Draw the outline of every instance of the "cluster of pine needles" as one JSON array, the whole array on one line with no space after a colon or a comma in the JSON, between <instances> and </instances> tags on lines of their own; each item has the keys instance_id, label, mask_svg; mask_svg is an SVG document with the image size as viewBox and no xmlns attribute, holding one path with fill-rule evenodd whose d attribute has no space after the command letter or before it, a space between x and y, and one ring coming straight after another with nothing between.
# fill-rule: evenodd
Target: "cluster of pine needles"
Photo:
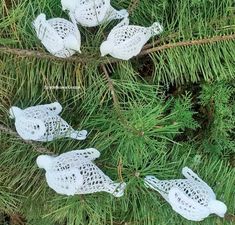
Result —
<instances>
[{"instance_id":1,"label":"cluster of pine needles","mask_svg":"<svg viewBox=\"0 0 235 225\"><path fill-rule=\"evenodd\" d=\"M172 211L171 207L154 191L147 189L142 182L145 175L154 175L160 179L181 178L180 172L183 166L188 166L201 176L214 190L218 198L228 206L228 213L224 219L212 216L199 223L204 225L225 224L234 224L235 218L235 85L235 5L233 0L157 0L121 0L111 1L114 8L129 8L131 24L149 26L156 21L160 21L164 27L164 32L160 37L153 39L145 46L140 55L126 62L107 57L100 57L99 48L100 44L110 29L117 21L94 28L79 27L82 34L82 54L63 60L54 57L47 53L36 36L32 26L33 19L42 11L48 18L57 17L67 18L66 13L62 12L59 0L2 0L0 7L0 224L9 225L140 225L194 224ZM126 194L121 198L115 198L106 193L100 193L68 197L57 194L47 186L43 171L39 170L35 163L36 157L42 153L57 154L87 147L96 147L101 153L101 157L95 162L104 172L114 180L127 182ZM79 142L74 140L62 139L43 144L21 140L15 131L14 121L10 120L8 110L13 105L23 108L34 105L54 102L59 101L63 107L63 118L71 123L75 129L86 129L90 132L87 140ZM60 89L68 86L77 88Z\"/></svg>"}]
</instances>

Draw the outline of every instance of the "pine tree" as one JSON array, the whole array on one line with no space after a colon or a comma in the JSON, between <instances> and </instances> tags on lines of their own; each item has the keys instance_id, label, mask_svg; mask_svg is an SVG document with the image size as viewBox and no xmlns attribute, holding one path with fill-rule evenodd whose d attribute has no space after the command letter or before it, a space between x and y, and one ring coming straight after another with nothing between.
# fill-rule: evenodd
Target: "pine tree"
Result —
<instances>
[{"instance_id":1,"label":"pine tree","mask_svg":"<svg viewBox=\"0 0 235 225\"><path fill-rule=\"evenodd\" d=\"M164 27L164 32L161 36L151 39L138 56L126 62L109 57L100 57L99 48L100 44L117 21L94 28L79 27L82 34L82 54L65 59L56 58L45 51L32 28L32 20L43 11L49 18L54 17L69 18L66 13L61 11L60 0L38 0L34 1L2 0L0 7L0 174L0 224L55 225L101 225L105 224L120 225L193 224L172 211L171 207L155 192L146 188L142 179L147 175L155 175L160 178L168 179L181 176L180 171L183 166L189 166L199 174L215 191L219 199L225 202L229 208L225 220L212 216L199 224L233 224L235 219L235 196L234 192L235 180L234 162L235 158L235 97L234 75L235 67L234 59L235 51L235 5L233 0L177 0L173 1L161 0L129 0L111 1L116 8L129 8L131 23L149 27L154 21L160 21ZM126 194L121 198L115 198L106 193L100 193L68 197L57 194L47 186L44 173L37 168L35 160L39 154L58 154L75 149L81 149L89 146L101 150L101 156L96 162L99 167L114 180L127 182ZM85 128L90 132L89 137L83 142L65 139L61 139L41 144L29 141L24 141L16 134L13 121L9 119L9 109L13 104L23 108L38 104L48 103L58 100L64 108L62 116L78 129ZM76 87L69 89L49 88L52 87Z\"/></svg>"}]
</instances>

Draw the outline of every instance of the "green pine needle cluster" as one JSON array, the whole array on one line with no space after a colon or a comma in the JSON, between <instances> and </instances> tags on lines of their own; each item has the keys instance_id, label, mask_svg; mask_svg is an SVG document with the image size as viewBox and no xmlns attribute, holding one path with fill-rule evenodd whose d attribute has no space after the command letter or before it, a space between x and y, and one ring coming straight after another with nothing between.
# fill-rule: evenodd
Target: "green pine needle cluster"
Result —
<instances>
[{"instance_id":1,"label":"green pine needle cluster","mask_svg":"<svg viewBox=\"0 0 235 225\"><path fill-rule=\"evenodd\" d=\"M131 23L149 27L154 21L160 21L164 27L164 33L158 38L154 38L144 47L143 55L124 62L108 57L104 59L99 56L99 46L117 21L94 28L79 27L82 35L82 55L77 55L75 60L58 60L48 55L35 34L31 25L33 20L39 13L44 12L48 18L55 17L69 18L66 13L61 11L60 0L2 0L0 7L0 191L0 224L8 225L17 224L14 218L19 214L23 225L162 225L172 224L183 225L195 224L177 215L158 193L145 187L142 179L147 175L154 175L160 179L170 179L183 177L180 173L182 167L188 166L200 175L214 190L218 199L225 202L228 207L228 213L223 220L213 215L199 223L204 225L221 224L234 224L235 216L235 107L234 64L235 46L234 39L200 42L201 40L231 35L235 34L235 5L233 0L178 0L174 1L164 0L127 0L111 1L113 6L119 9L129 8ZM69 197L56 194L46 183L44 172L38 169L35 162L37 156L43 153L56 154L88 147L96 147L101 153L101 157L95 163L113 180L126 182L127 186L124 197L115 198L106 193L99 193ZM14 121L10 120L8 110L13 105L23 108L34 105L54 102L59 101L63 107L62 117L77 129L88 129L89 135L85 142L68 139L60 139L47 143L25 142L15 134ZM37 51L39 56L29 55L32 50ZM27 50L29 54L19 53L19 49ZM56 87L75 87L70 89L57 89ZM159 46L164 49L156 50Z\"/></svg>"}]
</instances>

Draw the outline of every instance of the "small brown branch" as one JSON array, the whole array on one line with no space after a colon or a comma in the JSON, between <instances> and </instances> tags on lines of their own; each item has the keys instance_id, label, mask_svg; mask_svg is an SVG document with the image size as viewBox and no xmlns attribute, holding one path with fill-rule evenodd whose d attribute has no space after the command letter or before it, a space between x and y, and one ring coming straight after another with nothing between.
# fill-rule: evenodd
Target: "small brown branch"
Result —
<instances>
[{"instance_id":1,"label":"small brown branch","mask_svg":"<svg viewBox=\"0 0 235 225\"><path fill-rule=\"evenodd\" d=\"M34 150L35 151L39 153L46 154L44 153L49 154L54 154L54 153L50 151L46 148L41 146L36 145L36 144L29 140L24 140L17 134L18 133L12 130L12 129L5 126L1 124L0 125L0 133L6 133L10 135L15 137L23 142L32 146Z\"/></svg>"},{"instance_id":2,"label":"small brown branch","mask_svg":"<svg viewBox=\"0 0 235 225\"><path fill-rule=\"evenodd\" d=\"M155 46L160 45L158 44L162 44L167 41L168 41L168 42L179 35L179 34L180 33L176 32L171 34L170 35L163 38L158 39L153 42L154 43L149 43L144 46L142 50L142 51L147 49L152 48Z\"/></svg>"},{"instance_id":3,"label":"small brown branch","mask_svg":"<svg viewBox=\"0 0 235 225\"><path fill-rule=\"evenodd\" d=\"M220 36L216 36L209 38L201 39L197 40L187 41L173 43L167 44L160 46L152 48L145 50L144 50L137 56L143 56L152 53L164 50L178 47L189 46L196 46L206 44L210 44L223 41L234 40L235 38L235 34L231 34L233 35Z\"/></svg>"},{"instance_id":4,"label":"small brown branch","mask_svg":"<svg viewBox=\"0 0 235 225\"><path fill-rule=\"evenodd\" d=\"M104 64L102 64L101 67L104 73L106 79L107 79L110 92L113 99L113 101L115 108L120 108L119 102L117 96L116 96L114 87L113 82L110 78L107 70Z\"/></svg>"},{"instance_id":5,"label":"small brown branch","mask_svg":"<svg viewBox=\"0 0 235 225\"><path fill-rule=\"evenodd\" d=\"M53 55L46 52L41 51L37 50L27 50L14 48L10 48L1 46L0 49L0 53L3 53L10 54L25 58L32 58L45 59L58 61L75 62L85 63L89 62L94 61L94 58L90 58L82 56L83 55L69 57L65 59L54 56Z\"/></svg>"},{"instance_id":6,"label":"small brown branch","mask_svg":"<svg viewBox=\"0 0 235 225\"><path fill-rule=\"evenodd\" d=\"M10 134L11 136L15 136L19 137L18 134L9 128L5 127L5 126L0 124L0 132L2 132Z\"/></svg>"}]
</instances>

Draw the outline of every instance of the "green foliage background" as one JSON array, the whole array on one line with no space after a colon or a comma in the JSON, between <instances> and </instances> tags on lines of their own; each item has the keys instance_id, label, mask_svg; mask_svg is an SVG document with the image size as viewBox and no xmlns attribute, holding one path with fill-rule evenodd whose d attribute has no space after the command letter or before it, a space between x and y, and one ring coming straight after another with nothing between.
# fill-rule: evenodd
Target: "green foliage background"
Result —
<instances>
[{"instance_id":1,"label":"green foliage background","mask_svg":"<svg viewBox=\"0 0 235 225\"><path fill-rule=\"evenodd\" d=\"M120 61L109 63L110 58L102 59L99 55L99 46L117 20L96 28L80 28L82 35L82 56L78 55L75 61L57 60L53 58L31 57L14 54L14 49L36 50L43 53L45 50L36 37L31 25L34 18L41 12L46 13L48 18L55 17L69 18L62 10L59 0L1 0L0 11L0 165L0 215L8 219L2 219L2 224L16 224L12 218L19 214L23 217L26 225L101 225L105 224L130 225L134 224L149 225L181 224L185 225L194 224L173 212L171 208L157 193L146 188L143 183L143 178L147 175L154 175L160 179L181 177L180 172L183 166L189 166L203 178L214 189L218 198L227 204L229 215L224 219L213 216L199 223L204 225L215 224L234 224L235 202L235 150L235 87L234 83L235 73L235 40L219 41L208 44L176 47L152 53L144 57L138 57L126 62ZM149 26L156 21L163 23L165 30L157 43L157 37L149 42L153 47L168 44L233 34L235 30L235 5L233 0L143 0L139 1L113 0L112 4L117 8L129 8L131 23L145 26ZM101 156L96 162L99 167L114 180L127 182L125 196L117 199L106 193L69 197L58 195L47 186L43 172L36 167L35 160L43 147L55 154L75 149L81 149L89 146L101 150ZM43 145L23 141L14 135L14 122L9 119L8 109L13 105L24 108L33 105L47 103L59 100L64 109L62 115L75 129L87 129L90 133L88 138L81 142L63 138ZM46 89L45 86L57 86L78 86L79 89L64 90ZM6 46L13 54L4 52Z\"/></svg>"}]
</instances>

